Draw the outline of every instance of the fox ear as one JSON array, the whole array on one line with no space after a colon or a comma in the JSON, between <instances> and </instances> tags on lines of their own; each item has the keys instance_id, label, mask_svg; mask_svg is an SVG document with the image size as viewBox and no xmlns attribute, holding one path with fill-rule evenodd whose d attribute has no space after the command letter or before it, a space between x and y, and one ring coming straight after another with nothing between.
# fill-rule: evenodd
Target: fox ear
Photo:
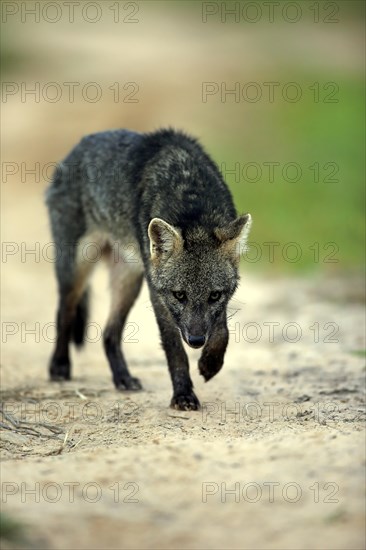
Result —
<instances>
[{"instance_id":1,"label":"fox ear","mask_svg":"<svg viewBox=\"0 0 366 550\"><path fill-rule=\"evenodd\" d=\"M181 250L183 246L183 240L178 230L160 218L153 218L150 222L148 229L148 234L150 241L150 247L151 259L166 259L170 257L173 252L177 252Z\"/></svg>"},{"instance_id":2,"label":"fox ear","mask_svg":"<svg viewBox=\"0 0 366 550\"><path fill-rule=\"evenodd\" d=\"M223 251L230 255L234 261L238 262L241 254L247 250L246 244L252 222L251 216L249 213L239 217L235 220L231 222L225 227L216 229L214 233L221 244L220 245Z\"/></svg>"}]
</instances>

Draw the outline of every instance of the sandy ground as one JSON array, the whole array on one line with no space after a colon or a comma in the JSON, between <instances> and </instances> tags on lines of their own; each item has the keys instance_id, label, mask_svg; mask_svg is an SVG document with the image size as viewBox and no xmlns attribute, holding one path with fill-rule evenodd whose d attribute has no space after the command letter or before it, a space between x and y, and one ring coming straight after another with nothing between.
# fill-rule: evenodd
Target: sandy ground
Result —
<instances>
[{"instance_id":1,"label":"sandy ground","mask_svg":"<svg viewBox=\"0 0 366 550\"><path fill-rule=\"evenodd\" d=\"M171 386L146 287L131 314L124 344L131 369L144 383L143 393L117 393L113 388L100 340L100 330L108 309L107 276L101 268L95 275L89 342L84 351L74 354L74 380L69 383L50 383L47 379L47 363L54 337L53 320L56 295L51 262L21 262L21 253L13 255L5 265L2 376L3 425L11 429L1 429L2 457L2 510L27 526L24 547L47 548L213 548L364 549L364 382L365 372L364 359L351 352L365 348L362 294L357 279L265 279L243 274L242 283L230 307L231 340L223 371L206 385L199 377L196 366L198 352L190 352L193 380L203 408L198 412L181 412L170 409ZM4 542L3 548L23 548L21 543ZM14 418L23 422L14 427Z\"/></svg>"}]
</instances>

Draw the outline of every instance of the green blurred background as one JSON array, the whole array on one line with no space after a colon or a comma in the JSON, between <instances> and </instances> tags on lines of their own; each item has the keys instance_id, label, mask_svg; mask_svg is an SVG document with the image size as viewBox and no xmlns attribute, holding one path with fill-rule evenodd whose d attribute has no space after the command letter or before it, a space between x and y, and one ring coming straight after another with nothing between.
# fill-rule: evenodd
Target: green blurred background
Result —
<instances>
[{"instance_id":1,"label":"green blurred background","mask_svg":"<svg viewBox=\"0 0 366 550\"><path fill-rule=\"evenodd\" d=\"M305 1L292 2L80 2L75 4L73 16L65 3L41 2L37 11L36 2L2 2L2 134L3 190L3 239L49 242L50 238L43 198L49 172L42 169L48 162L58 162L83 135L109 128L125 127L141 131L150 131L161 126L174 126L198 136L218 164L232 190L238 210L251 212L254 220L249 256L242 261L247 270L281 273L357 271L364 268L364 177L365 171L364 2L309 2ZM39 177L26 171L40 164ZM69 82L75 83L73 101L69 94ZM98 101L93 100L95 90L102 92ZM270 97L269 82L275 83ZM25 91L37 89L36 96ZM53 99L61 89L61 95L57 101ZM11 174L10 162L17 166Z\"/></svg>"}]
</instances>

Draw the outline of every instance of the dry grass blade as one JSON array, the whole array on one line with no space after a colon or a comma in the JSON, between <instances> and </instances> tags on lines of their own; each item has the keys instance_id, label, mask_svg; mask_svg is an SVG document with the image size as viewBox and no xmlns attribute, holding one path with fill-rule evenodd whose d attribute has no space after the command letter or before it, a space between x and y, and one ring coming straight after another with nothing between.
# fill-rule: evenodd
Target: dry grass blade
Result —
<instances>
[{"instance_id":1,"label":"dry grass blade","mask_svg":"<svg viewBox=\"0 0 366 550\"><path fill-rule=\"evenodd\" d=\"M87 400L88 398L78 390L75 390L76 395L82 399L83 400Z\"/></svg>"},{"instance_id":2,"label":"dry grass blade","mask_svg":"<svg viewBox=\"0 0 366 550\"><path fill-rule=\"evenodd\" d=\"M5 411L1 403L0 409L0 413L2 416L4 421L0 423L1 428L25 435L29 435L39 437L45 437L51 439L59 439L59 435L65 431L58 426L53 425L41 422L32 422L18 419L9 413ZM52 434L41 432L40 427L53 433Z\"/></svg>"}]
</instances>

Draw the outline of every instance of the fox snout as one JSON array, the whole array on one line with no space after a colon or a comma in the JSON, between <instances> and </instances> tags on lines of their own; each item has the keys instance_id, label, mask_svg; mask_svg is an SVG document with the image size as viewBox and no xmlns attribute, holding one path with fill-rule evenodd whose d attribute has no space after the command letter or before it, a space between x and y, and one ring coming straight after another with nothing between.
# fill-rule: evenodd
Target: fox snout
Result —
<instances>
[{"instance_id":1,"label":"fox snout","mask_svg":"<svg viewBox=\"0 0 366 550\"><path fill-rule=\"evenodd\" d=\"M191 347L197 349L202 347L205 343L206 339L205 335L198 335L200 336L192 335L188 335L187 342Z\"/></svg>"},{"instance_id":2,"label":"fox snout","mask_svg":"<svg viewBox=\"0 0 366 550\"><path fill-rule=\"evenodd\" d=\"M180 329L181 335L186 344L188 344L191 348L198 349L203 347L209 338L210 332L210 326L208 322L204 318L204 316L193 316L193 318L189 318L180 323Z\"/></svg>"},{"instance_id":3,"label":"fox snout","mask_svg":"<svg viewBox=\"0 0 366 550\"><path fill-rule=\"evenodd\" d=\"M180 330L183 340L191 347L195 349L199 349L204 345L207 340L208 336L206 331L202 329L190 330L183 326Z\"/></svg>"}]
</instances>

